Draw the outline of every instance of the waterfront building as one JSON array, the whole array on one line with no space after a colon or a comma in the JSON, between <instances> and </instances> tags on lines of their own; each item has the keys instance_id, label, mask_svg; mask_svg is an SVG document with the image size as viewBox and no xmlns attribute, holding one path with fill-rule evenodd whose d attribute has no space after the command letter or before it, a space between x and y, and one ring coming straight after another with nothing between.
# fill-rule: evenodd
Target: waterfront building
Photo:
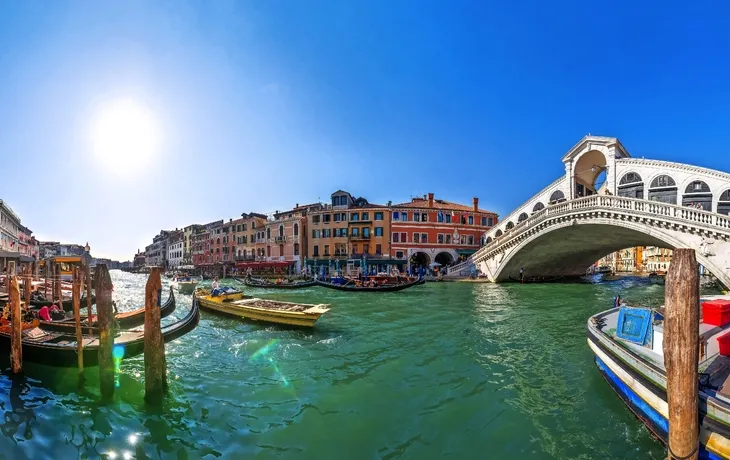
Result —
<instances>
[{"instance_id":1,"label":"waterfront building","mask_svg":"<svg viewBox=\"0 0 730 460\"><path fill-rule=\"evenodd\" d=\"M141 267L145 265L145 253L138 250L137 254L135 254L133 261L133 266L134 268Z\"/></svg>"},{"instance_id":2,"label":"waterfront building","mask_svg":"<svg viewBox=\"0 0 730 460\"><path fill-rule=\"evenodd\" d=\"M210 243L210 249L211 257L210 264L219 264L222 260L222 250L224 246L224 240L223 230L224 226L222 220L209 225L209 230L211 242Z\"/></svg>"},{"instance_id":3,"label":"waterfront building","mask_svg":"<svg viewBox=\"0 0 730 460\"><path fill-rule=\"evenodd\" d=\"M396 261L391 258L390 243L391 212L388 205L371 204L363 197L354 198L348 191L338 190L331 195L331 203L309 214L307 220L308 231L307 266L310 271L323 272L328 273L333 270L340 270L351 274L362 268L368 272L390 271L391 266L402 266L406 263L405 258Z\"/></svg>"},{"instance_id":4,"label":"waterfront building","mask_svg":"<svg viewBox=\"0 0 730 460\"><path fill-rule=\"evenodd\" d=\"M252 262L256 260L255 250L256 236L257 230L265 229L267 216L263 214L250 212L252 213L243 213L240 218L232 221L232 228L234 243L234 259L237 263L242 262Z\"/></svg>"},{"instance_id":5,"label":"waterfront building","mask_svg":"<svg viewBox=\"0 0 730 460\"><path fill-rule=\"evenodd\" d=\"M20 219L4 200L0 200L0 251L11 252L19 252L19 236L21 225Z\"/></svg>"},{"instance_id":6,"label":"waterfront building","mask_svg":"<svg viewBox=\"0 0 730 460\"><path fill-rule=\"evenodd\" d=\"M145 248L146 259L146 265L166 267L167 255L167 244L171 231L161 230L160 233L153 238L153 243Z\"/></svg>"},{"instance_id":7,"label":"waterfront building","mask_svg":"<svg viewBox=\"0 0 730 460\"><path fill-rule=\"evenodd\" d=\"M644 248L639 246L640 247L635 247L623 249L614 253L613 258L615 262L614 267L613 266L615 272L623 272L627 273L642 272L647 268L644 258Z\"/></svg>"},{"instance_id":8,"label":"waterfront building","mask_svg":"<svg viewBox=\"0 0 730 460\"><path fill-rule=\"evenodd\" d=\"M175 231L171 232L168 239L166 251L167 251L167 267L174 269L182 265L184 248L184 231L176 229Z\"/></svg>"},{"instance_id":9,"label":"waterfront building","mask_svg":"<svg viewBox=\"0 0 730 460\"><path fill-rule=\"evenodd\" d=\"M202 225L198 224L187 225L183 230L184 234L183 239L183 256L181 264L184 265L190 265L193 263L192 258L192 244L191 240L193 235L195 231L203 227Z\"/></svg>"},{"instance_id":10,"label":"waterfront building","mask_svg":"<svg viewBox=\"0 0 730 460\"><path fill-rule=\"evenodd\" d=\"M463 259L474 253L481 246L483 234L498 222L498 214L478 207L479 200L475 196L471 207L435 198L432 192L424 196L414 198L409 202L398 204L391 207L392 216L391 229L391 257L402 260L408 260L410 267L430 267L433 262L446 266Z\"/></svg>"},{"instance_id":11,"label":"waterfront building","mask_svg":"<svg viewBox=\"0 0 730 460\"><path fill-rule=\"evenodd\" d=\"M32 235L32 231L23 225L19 225L18 238L18 251L22 255L35 260L38 258L34 256L34 243L35 239Z\"/></svg>"},{"instance_id":12,"label":"waterfront building","mask_svg":"<svg viewBox=\"0 0 730 460\"><path fill-rule=\"evenodd\" d=\"M209 264L211 259L210 250L210 234L209 229L203 226L194 230L191 236L191 256L193 265L196 267Z\"/></svg>"},{"instance_id":13,"label":"waterfront building","mask_svg":"<svg viewBox=\"0 0 730 460\"><path fill-rule=\"evenodd\" d=\"M646 269L649 271L660 272L667 272L672 260L672 249L649 246L645 248Z\"/></svg>"}]
</instances>

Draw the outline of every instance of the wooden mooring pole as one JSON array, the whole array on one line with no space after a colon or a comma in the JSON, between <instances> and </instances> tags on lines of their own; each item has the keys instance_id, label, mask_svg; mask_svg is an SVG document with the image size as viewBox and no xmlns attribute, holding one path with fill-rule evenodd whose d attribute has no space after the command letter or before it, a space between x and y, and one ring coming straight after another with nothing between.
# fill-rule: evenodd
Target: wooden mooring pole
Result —
<instances>
[{"instance_id":1,"label":"wooden mooring pole","mask_svg":"<svg viewBox=\"0 0 730 460\"><path fill-rule=\"evenodd\" d=\"M145 383L145 402L159 404L167 391L166 362L164 343L161 331L159 300L161 287L160 268L156 267L151 270L145 289L145 310L144 343Z\"/></svg>"},{"instance_id":2,"label":"wooden mooring pole","mask_svg":"<svg viewBox=\"0 0 730 460\"><path fill-rule=\"evenodd\" d=\"M95 290L97 310L97 322L99 333L98 364L99 368L101 396L103 400L110 400L113 396L115 384L115 369L113 359L113 344L114 344L112 290L112 284L106 264L97 264L95 270Z\"/></svg>"},{"instance_id":3,"label":"wooden mooring pole","mask_svg":"<svg viewBox=\"0 0 730 460\"><path fill-rule=\"evenodd\" d=\"M84 379L83 345L83 338L81 326L80 301L81 295L81 272L80 267L74 266L73 271L72 298L75 323L77 345L78 367L78 382L80 386L83 385Z\"/></svg>"},{"instance_id":4,"label":"wooden mooring pole","mask_svg":"<svg viewBox=\"0 0 730 460\"><path fill-rule=\"evenodd\" d=\"M11 353L10 357L11 365L11 370L13 374L18 374L22 372L22 323L20 303L20 293L17 278L16 276L7 275L6 280L9 296L11 320Z\"/></svg>"},{"instance_id":5,"label":"wooden mooring pole","mask_svg":"<svg viewBox=\"0 0 730 460\"><path fill-rule=\"evenodd\" d=\"M32 283L31 272L30 267L26 267L24 274L24 300L26 308L30 308L30 304L32 289Z\"/></svg>"},{"instance_id":6,"label":"wooden mooring pole","mask_svg":"<svg viewBox=\"0 0 730 460\"><path fill-rule=\"evenodd\" d=\"M87 323L89 328L89 334L93 333L92 332L92 298L91 275L89 266L85 263L84 268L85 272L86 292L87 319Z\"/></svg>"},{"instance_id":7,"label":"wooden mooring pole","mask_svg":"<svg viewBox=\"0 0 730 460\"><path fill-rule=\"evenodd\" d=\"M680 459L696 460L698 456L698 371L699 349L699 272L694 249L675 249L666 281L665 303L666 311L664 323L665 330L663 346L664 358L667 375L667 389L669 420L668 456L669 460Z\"/></svg>"}]
</instances>

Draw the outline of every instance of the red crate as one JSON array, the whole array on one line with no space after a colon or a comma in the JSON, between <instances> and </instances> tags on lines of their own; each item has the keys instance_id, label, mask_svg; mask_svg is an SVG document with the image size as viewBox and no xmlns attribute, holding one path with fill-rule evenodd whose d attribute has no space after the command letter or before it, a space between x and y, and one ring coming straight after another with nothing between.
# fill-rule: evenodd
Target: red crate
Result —
<instances>
[{"instance_id":1,"label":"red crate","mask_svg":"<svg viewBox=\"0 0 730 460\"><path fill-rule=\"evenodd\" d=\"M717 338L719 346L719 351L720 355L725 356L730 356L730 331Z\"/></svg>"},{"instance_id":2,"label":"red crate","mask_svg":"<svg viewBox=\"0 0 730 460\"><path fill-rule=\"evenodd\" d=\"M726 300L712 300L708 301L702 302L702 309L703 317L702 322L706 324L722 327L729 323L730 323L730 301Z\"/></svg>"}]
</instances>

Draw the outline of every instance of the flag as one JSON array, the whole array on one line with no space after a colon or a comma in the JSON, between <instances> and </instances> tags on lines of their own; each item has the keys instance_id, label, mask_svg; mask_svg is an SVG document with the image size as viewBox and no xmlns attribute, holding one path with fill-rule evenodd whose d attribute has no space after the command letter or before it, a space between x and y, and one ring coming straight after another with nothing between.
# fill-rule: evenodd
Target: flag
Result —
<instances>
[{"instance_id":1,"label":"flag","mask_svg":"<svg viewBox=\"0 0 730 460\"><path fill-rule=\"evenodd\" d=\"M11 248L14 247L15 243L15 241L12 241L10 245Z\"/></svg>"}]
</instances>

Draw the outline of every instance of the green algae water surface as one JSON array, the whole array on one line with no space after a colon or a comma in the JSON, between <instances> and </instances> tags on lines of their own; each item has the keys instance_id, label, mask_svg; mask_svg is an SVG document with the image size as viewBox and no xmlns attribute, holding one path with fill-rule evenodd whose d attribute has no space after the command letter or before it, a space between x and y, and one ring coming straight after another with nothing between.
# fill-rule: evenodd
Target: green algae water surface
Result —
<instances>
[{"instance_id":1,"label":"green algae water surface","mask_svg":"<svg viewBox=\"0 0 730 460\"><path fill-rule=\"evenodd\" d=\"M253 295L284 300L331 304L331 309L311 331L249 323L203 311L198 329L166 346L170 393L161 409L147 408L143 401L143 357L124 358L114 404L98 404L98 371L88 368L85 390L77 390L75 369L59 369L26 363L26 377L10 379L7 372L0 377L0 459L120 458L238 458L353 459L510 458L517 459L664 458L665 450L619 400L597 372L585 338L585 324L590 314L609 308L617 292L634 304L660 305L664 288L633 279L609 284L500 285L460 283L431 283L398 293L350 294L316 287L290 292L247 290ZM146 277L113 271L114 297L122 311L141 306ZM192 297L179 295L177 311L164 324L186 315Z\"/></svg>"}]
</instances>

